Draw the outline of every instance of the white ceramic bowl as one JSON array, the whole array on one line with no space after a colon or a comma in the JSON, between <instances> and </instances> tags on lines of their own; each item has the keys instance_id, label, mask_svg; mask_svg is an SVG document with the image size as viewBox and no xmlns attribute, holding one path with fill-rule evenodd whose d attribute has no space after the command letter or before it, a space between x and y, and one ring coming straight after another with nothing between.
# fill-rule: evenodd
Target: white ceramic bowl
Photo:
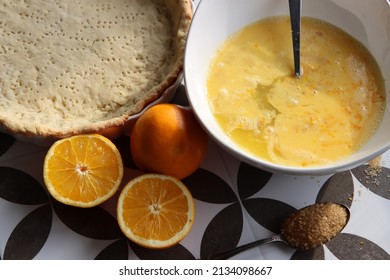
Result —
<instances>
[{"instance_id":1,"label":"white ceramic bowl","mask_svg":"<svg viewBox=\"0 0 390 280\"><path fill-rule=\"evenodd\" d=\"M216 51L225 40L233 33L252 22L271 16L289 15L288 0L202 0L198 5L191 25L187 41L184 65L184 76L189 102L200 122L213 139L229 152L241 160L259 168L275 173L301 175L323 175L348 170L358 166L380 155L390 148L390 9L390 4L388 0L318 0L302 1L302 16L309 16L323 20L339 27L354 37L366 46L378 62L385 80L386 94L386 106L382 123L373 137L366 145L352 155L340 161L326 166L305 168L285 166L260 159L245 152L229 139L220 128L213 116L208 104L206 82L210 62Z\"/></svg>"}]
</instances>

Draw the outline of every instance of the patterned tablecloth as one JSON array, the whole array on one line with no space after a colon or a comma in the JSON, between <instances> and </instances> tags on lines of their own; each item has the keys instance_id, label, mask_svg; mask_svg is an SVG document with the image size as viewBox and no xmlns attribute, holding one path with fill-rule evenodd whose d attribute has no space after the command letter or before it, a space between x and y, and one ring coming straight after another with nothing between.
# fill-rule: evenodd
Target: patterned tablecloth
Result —
<instances>
[{"instance_id":1,"label":"patterned tablecloth","mask_svg":"<svg viewBox=\"0 0 390 280\"><path fill-rule=\"evenodd\" d=\"M120 230L115 217L117 195L102 205L89 209L83 209L67 206L54 201L47 193L43 183L42 172L43 160L48 148L15 140L12 136L0 132L0 259L54 259L58 260L105 259L196 259L203 258L213 252L243 244L258 239L268 237L279 232L282 219L295 210L316 202L327 201L341 202L351 207L351 219L340 235L325 245L312 250L300 252L279 243L269 244L262 247L252 249L234 257L236 259L390 259L390 152L385 153L374 162L351 170L329 176L311 177L300 177L271 174L248 165L231 156L210 140L207 155L200 169L183 180L195 198L195 220L191 233L179 244L166 250L151 250L140 247L126 239ZM128 137L124 136L114 141L124 157L125 173L123 184L141 173L131 161ZM186 106L184 87L180 85L173 102Z\"/></svg>"}]
</instances>

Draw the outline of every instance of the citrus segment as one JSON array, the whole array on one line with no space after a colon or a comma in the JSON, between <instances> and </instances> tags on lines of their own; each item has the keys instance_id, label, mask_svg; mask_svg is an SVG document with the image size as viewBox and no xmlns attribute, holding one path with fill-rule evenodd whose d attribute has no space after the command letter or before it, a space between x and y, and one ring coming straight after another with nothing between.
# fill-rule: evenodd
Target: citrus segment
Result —
<instances>
[{"instance_id":1,"label":"citrus segment","mask_svg":"<svg viewBox=\"0 0 390 280\"><path fill-rule=\"evenodd\" d=\"M119 225L124 234L131 240L141 246L149 248L165 248L173 246L182 240L189 232L192 226L194 219L194 202L191 194L183 183L177 179L171 176L156 174L144 174L133 179L123 189L119 197L117 207L117 217Z\"/></svg>"},{"instance_id":2,"label":"citrus segment","mask_svg":"<svg viewBox=\"0 0 390 280\"><path fill-rule=\"evenodd\" d=\"M121 156L115 145L108 139L100 135L94 134L89 135L78 135L56 141L50 148L45 158L44 165L44 181L49 192L56 200L69 205L80 207L93 207L109 199L118 189L123 176L123 165Z\"/></svg>"}]
</instances>

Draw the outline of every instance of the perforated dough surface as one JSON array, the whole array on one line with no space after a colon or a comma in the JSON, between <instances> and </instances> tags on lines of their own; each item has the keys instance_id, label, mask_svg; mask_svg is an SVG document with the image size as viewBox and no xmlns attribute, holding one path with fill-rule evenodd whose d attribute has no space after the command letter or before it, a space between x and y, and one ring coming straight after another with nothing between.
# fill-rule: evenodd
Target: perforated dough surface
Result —
<instances>
[{"instance_id":1,"label":"perforated dough surface","mask_svg":"<svg viewBox=\"0 0 390 280\"><path fill-rule=\"evenodd\" d=\"M171 24L164 1L148 0L68 0L64 1L24 0L4 0L0 4L0 121L12 130L35 134L58 133L69 130L76 130L88 123L98 123L117 118L123 121L123 115L130 115L139 111L145 100L153 99L160 83L171 69L171 61L175 55L175 50L172 46L172 32Z\"/></svg>"}]
</instances>

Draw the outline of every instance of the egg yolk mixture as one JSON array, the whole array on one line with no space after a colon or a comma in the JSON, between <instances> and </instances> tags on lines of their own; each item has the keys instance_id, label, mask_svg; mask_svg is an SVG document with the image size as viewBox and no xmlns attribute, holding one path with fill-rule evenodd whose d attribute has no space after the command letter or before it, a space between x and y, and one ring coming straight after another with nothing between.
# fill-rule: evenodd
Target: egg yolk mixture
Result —
<instances>
[{"instance_id":1,"label":"egg yolk mixture","mask_svg":"<svg viewBox=\"0 0 390 280\"><path fill-rule=\"evenodd\" d=\"M316 19L303 17L301 28L301 66L304 74L299 78L294 77L291 30L289 17L276 17L259 21L245 27L228 39L218 51L212 61L207 83L208 99L213 114L223 130L232 140L257 157L288 166L319 166L339 160L357 150L364 145L377 129L383 116L385 104L385 91L383 77L375 60L363 45L337 27Z\"/></svg>"}]
</instances>

